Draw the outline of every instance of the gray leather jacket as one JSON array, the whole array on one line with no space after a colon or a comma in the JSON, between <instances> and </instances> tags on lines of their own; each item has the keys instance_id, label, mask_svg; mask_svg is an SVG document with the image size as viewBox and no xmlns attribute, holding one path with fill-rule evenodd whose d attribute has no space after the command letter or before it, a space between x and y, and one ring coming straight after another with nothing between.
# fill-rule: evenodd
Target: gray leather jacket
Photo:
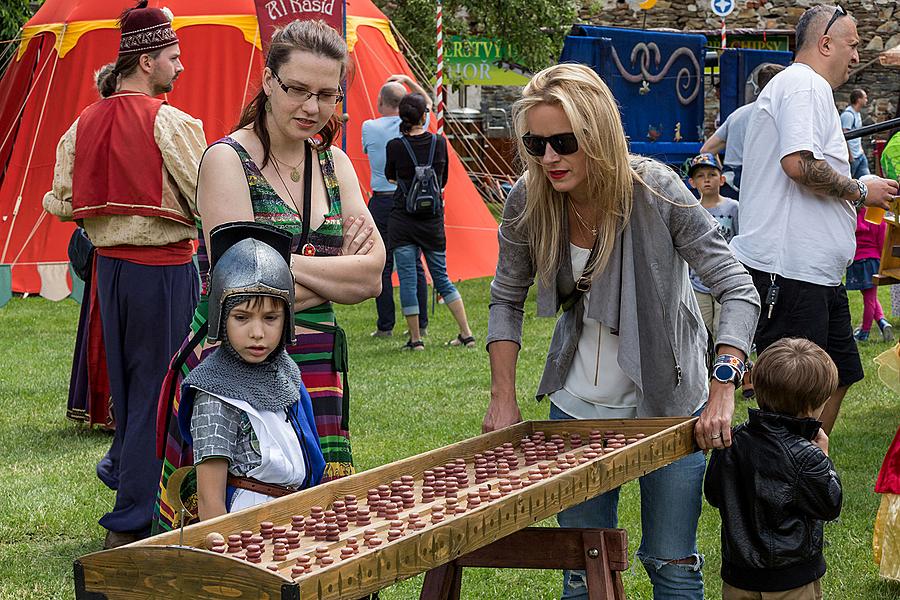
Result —
<instances>
[{"instance_id":1,"label":"gray leather jacket","mask_svg":"<svg viewBox=\"0 0 900 600\"><path fill-rule=\"evenodd\" d=\"M687 416L708 396L708 375L706 365L707 334L688 277L689 264L722 306L717 343L733 346L748 354L761 305L750 276L732 253L709 213L699 204L672 170L657 162L636 157L633 164L646 185L635 183L631 218L617 238L607 267L594 275L587 315L603 323L619 334L618 365L636 384L638 395L637 417ZM524 178L518 181L507 199L499 232L500 253L496 273L492 285L487 343L504 339L521 344L524 303L536 271L525 234L513 224L524 209L526 193ZM544 372L536 394L538 399L563 387L582 329L584 302L578 302L573 309L560 314L550 345ZM562 261L553 286L538 284L537 316L554 317L559 311L560 302L575 288L566 230Z\"/></svg>"}]
</instances>

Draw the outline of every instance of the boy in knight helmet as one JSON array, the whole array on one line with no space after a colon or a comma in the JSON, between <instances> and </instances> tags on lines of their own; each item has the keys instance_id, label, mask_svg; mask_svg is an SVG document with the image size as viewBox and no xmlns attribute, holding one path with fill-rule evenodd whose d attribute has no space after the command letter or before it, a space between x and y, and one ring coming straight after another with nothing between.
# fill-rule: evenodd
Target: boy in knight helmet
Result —
<instances>
[{"instance_id":1,"label":"boy in knight helmet","mask_svg":"<svg viewBox=\"0 0 900 600\"><path fill-rule=\"evenodd\" d=\"M228 223L211 231L212 269L209 298L209 340L222 343L217 350L193 370L183 381L182 402L178 412L179 424L186 440L192 443L197 476L198 516L202 520L246 508L319 483L325 467L313 416L310 397L301 380L299 369L284 348L293 341L294 282L289 266L291 236L274 227L252 223Z\"/></svg>"}]
</instances>

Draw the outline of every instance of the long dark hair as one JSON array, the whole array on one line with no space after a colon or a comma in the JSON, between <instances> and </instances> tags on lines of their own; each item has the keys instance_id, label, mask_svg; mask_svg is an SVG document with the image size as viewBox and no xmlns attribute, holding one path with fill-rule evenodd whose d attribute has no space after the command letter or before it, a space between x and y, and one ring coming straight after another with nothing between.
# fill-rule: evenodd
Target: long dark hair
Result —
<instances>
[{"instance_id":1,"label":"long dark hair","mask_svg":"<svg viewBox=\"0 0 900 600\"><path fill-rule=\"evenodd\" d=\"M427 104L424 96L418 93L410 93L403 97L399 105L398 109L401 122L399 128L401 133L405 135L409 133L413 127L421 125L423 116L427 110Z\"/></svg>"},{"instance_id":2,"label":"long dark hair","mask_svg":"<svg viewBox=\"0 0 900 600\"><path fill-rule=\"evenodd\" d=\"M346 76L350 64L348 48L342 37L331 27L321 20L295 20L286 26L277 30L273 36L266 60L266 66L275 74L289 59L292 52L299 50L335 60L341 63L341 80ZM251 124L263 147L263 161L259 168L263 168L268 164L271 153L271 139L267 128L265 106L268 98L261 86L258 93L245 108L235 129L242 129ZM312 140L313 146L319 151L328 149L340 131L344 120L335 112L318 134L319 141Z\"/></svg>"}]
</instances>

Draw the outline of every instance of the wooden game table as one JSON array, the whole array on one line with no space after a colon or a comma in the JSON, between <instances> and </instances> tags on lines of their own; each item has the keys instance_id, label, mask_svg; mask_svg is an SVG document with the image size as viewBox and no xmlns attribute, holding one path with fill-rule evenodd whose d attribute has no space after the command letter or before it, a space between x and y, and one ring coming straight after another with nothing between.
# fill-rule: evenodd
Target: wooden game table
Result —
<instances>
[{"instance_id":1,"label":"wooden game table","mask_svg":"<svg viewBox=\"0 0 900 600\"><path fill-rule=\"evenodd\" d=\"M462 567L585 568L593 597L622 597L620 571L627 567L627 542L623 530L564 530L529 526L695 452L693 433L696 417L621 420L528 421L279 498L262 505L226 515L114 549L85 555L74 562L76 599L81 600L187 599L354 600L429 570L422 598L458 598Z\"/></svg>"}]
</instances>

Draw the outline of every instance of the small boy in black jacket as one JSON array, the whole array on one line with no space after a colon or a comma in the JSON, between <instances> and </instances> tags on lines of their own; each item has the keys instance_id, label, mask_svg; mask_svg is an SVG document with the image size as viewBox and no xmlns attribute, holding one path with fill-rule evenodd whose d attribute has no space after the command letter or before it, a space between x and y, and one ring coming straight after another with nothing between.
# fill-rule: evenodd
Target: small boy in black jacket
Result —
<instances>
[{"instance_id":1,"label":"small boy in black jacket","mask_svg":"<svg viewBox=\"0 0 900 600\"><path fill-rule=\"evenodd\" d=\"M705 495L710 504L720 510L721 522L723 600L778 599L822 599L820 580L826 570L823 552L823 522L838 518L842 501L841 483L828 456L828 439L817 419L825 403L838 386L838 373L833 361L819 346L805 339L785 338L771 345L760 355L753 372L754 389L760 410L749 410L749 421L734 428L731 447L713 451L705 479Z\"/></svg>"}]
</instances>

